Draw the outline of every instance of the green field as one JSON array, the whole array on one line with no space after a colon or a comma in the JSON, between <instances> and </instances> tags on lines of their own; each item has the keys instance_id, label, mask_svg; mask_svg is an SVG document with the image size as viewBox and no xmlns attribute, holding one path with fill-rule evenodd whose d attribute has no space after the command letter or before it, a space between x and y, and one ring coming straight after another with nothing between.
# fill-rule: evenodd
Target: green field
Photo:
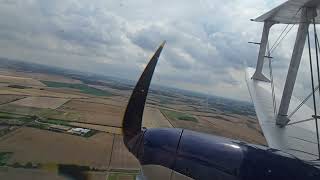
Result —
<instances>
[{"instance_id":1,"label":"green field","mask_svg":"<svg viewBox=\"0 0 320 180\"><path fill-rule=\"evenodd\" d=\"M79 90L83 93L98 96L111 96L112 94L106 91L91 87L85 84L74 84L58 82L48 81L40 81L49 87L60 88L68 88L77 89Z\"/></svg>"},{"instance_id":2,"label":"green field","mask_svg":"<svg viewBox=\"0 0 320 180\"><path fill-rule=\"evenodd\" d=\"M174 111L169 110L161 109L161 112L167 117L172 120L180 120L187 121L198 122L198 120L194 117L191 115L185 113Z\"/></svg>"},{"instance_id":3,"label":"green field","mask_svg":"<svg viewBox=\"0 0 320 180\"><path fill-rule=\"evenodd\" d=\"M12 154L12 152L0 152L0 166L2 166L6 165L7 162L10 158Z\"/></svg>"},{"instance_id":4,"label":"green field","mask_svg":"<svg viewBox=\"0 0 320 180\"><path fill-rule=\"evenodd\" d=\"M14 114L4 112L0 112L0 119L3 120L9 121L11 120L15 121L14 120L20 121L26 123L33 121L35 118L35 116L25 116Z\"/></svg>"}]
</instances>

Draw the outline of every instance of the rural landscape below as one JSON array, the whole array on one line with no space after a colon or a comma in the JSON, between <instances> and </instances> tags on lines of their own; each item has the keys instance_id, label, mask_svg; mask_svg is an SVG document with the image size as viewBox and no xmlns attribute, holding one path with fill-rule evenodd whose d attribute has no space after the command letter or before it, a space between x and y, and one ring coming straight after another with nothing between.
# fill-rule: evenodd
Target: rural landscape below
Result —
<instances>
[{"instance_id":1,"label":"rural landscape below","mask_svg":"<svg viewBox=\"0 0 320 180\"><path fill-rule=\"evenodd\" d=\"M135 83L130 81L117 78L80 72L1 58L0 63L0 179L66 179L61 172L66 171L80 171L92 179L101 180L133 180L139 172L139 164L135 157L128 152L122 140L122 120L126 105ZM266 144L254 111L253 104L246 102L236 101L224 98L206 95L189 91L153 85L149 92L143 119L143 126L147 128L159 127L176 128L183 128L240 140L256 144Z\"/></svg>"}]
</instances>

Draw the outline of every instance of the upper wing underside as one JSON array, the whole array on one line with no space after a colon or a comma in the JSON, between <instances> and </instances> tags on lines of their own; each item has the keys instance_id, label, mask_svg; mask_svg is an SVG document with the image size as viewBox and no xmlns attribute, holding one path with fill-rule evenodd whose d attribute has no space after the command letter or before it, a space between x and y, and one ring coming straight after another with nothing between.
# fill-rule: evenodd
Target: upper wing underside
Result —
<instances>
[{"instance_id":1,"label":"upper wing underside","mask_svg":"<svg viewBox=\"0 0 320 180\"><path fill-rule=\"evenodd\" d=\"M278 23L287 24L297 24L301 22L302 21L300 17L302 12L300 9L303 7L309 7L316 8L318 16L315 19L315 21L318 25L320 22L320 1L318 0L290 0L275 8L264 14L253 20L258 22L271 21Z\"/></svg>"}]
</instances>

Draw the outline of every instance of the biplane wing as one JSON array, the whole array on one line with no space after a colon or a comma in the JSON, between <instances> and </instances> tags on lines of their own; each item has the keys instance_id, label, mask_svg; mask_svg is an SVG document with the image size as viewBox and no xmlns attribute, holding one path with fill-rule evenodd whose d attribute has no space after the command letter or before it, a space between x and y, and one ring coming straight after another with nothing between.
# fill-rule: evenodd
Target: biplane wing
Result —
<instances>
[{"instance_id":1,"label":"biplane wing","mask_svg":"<svg viewBox=\"0 0 320 180\"><path fill-rule=\"evenodd\" d=\"M316 160L320 158L320 152L319 133L317 125L319 118L314 110L303 103L292 95L304 48L307 40L309 49L311 49L310 30L311 28L315 37L312 39L317 39L316 24L320 23L320 0L290 0L253 20L264 23L264 27L261 40L259 54L256 69L251 68L247 68L246 73L246 80L251 97L254 104L257 116L260 124L269 146L273 148L282 150L305 160ZM299 26L294 47L292 54L284 87L281 91L274 86L272 72L269 80L263 73L263 67L266 61L271 61L272 56L271 51L267 47L270 28L276 24L298 24ZM313 78L311 78L313 91L311 95L315 96L315 87L319 81L314 82ZM312 58L311 51L309 51L309 59L312 63ZM269 66L271 73L272 71L272 66Z\"/></svg>"},{"instance_id":2,"label":"biplane wing","mask_svg":"<svg viewBox=\"0 0 320 180\"><path fill-rule=\"evenodd\" d=\"M295 24L299 23L303 21L301 18L302 11L301 10L302 7L317 7L317 13L320 14L320 9L318 8L320 4L320 0L290 0L271 10L255 19L254 20L254 21L259 22L272 21L276 23L289 24ZM315 17L316 23L320 23L320 16Z\"/></svg>"}]
</instances>

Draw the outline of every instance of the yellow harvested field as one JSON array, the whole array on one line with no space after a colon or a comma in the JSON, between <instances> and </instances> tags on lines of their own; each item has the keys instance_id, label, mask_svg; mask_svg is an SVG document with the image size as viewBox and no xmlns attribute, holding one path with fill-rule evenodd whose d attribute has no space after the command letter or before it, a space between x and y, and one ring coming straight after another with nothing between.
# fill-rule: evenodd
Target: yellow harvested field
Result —
<instances>
[{"instance_id":1,"label":"yellow harvested field","mask_svg":"<svg viewBox=\"0 0 320 180\"><path fill-rule=\"evenodd\" d=\"M142 126L144 127L151 128L163 127L168 128L172 127L172 125L170 123L163 115L160 111L161 110L153 108L147 107L146 107L144 111L143 118Z\"/></svg>"},{"instance_id":2,"label":"yellow harvested field","mask_svg":"<svg viewBox=\"0 0 320 180\"><path fill-rule=\"evenodd\" d=\"M121 127L122 125L122 120L123 116L124 108L118 107L119 106L110 105L95 103L80 101L76 100L72 100L57 109L58 113L48 115L49 118L69 120L70 121L77 121L85 123L90 123L101 124L109 126Z\"/></svg>"},{"instance_id":3,"label":"yellow harvested field","mask_svg":"<svg viewBox=\"0 0 320 180\"><path fill-rule=\"evenodd\" d=\"M112 154L110 166L109 170L110 169L139 169L139 163L137 159L128 151L123 142L123 137L118 135L115 135L114 140Z\"/></svg>"},{"instance_id":4,"label":"yellow harvested field","mask_svg":"<svg viewBox=\"0 0 320 180\"><path fill-rule=\"evenodd\" d=\"M33 163L48 164L54 163L55 164L72 164L82 166L87 166L105 170L108 168L112 149L113 135L106 133L98 133L88 138L60 133L57 133L33 128L23 127L6 136L0 137L0 152L13 152L12 156L8 162L8 164L13 164L17 162L21 164L25 164L29 162Z\"/></svg>"},{"instance_id":5,"label":"yellow harvested field","mask_svg":"<svg viewBox=\"0 0 320 180\"><path fill-rule=\"evenodd\" d=\"M23 106L40 108L55 109L57 108L68 101L69 99L60 98L42 97L26 97L28 98L21 99L11 103L11 104Z\"/></svg>"},{"instance_id":6,"label":"yellow harvested field","mask_svg":"<svg viewBox=\"0 0 320 180\"><path fill-rule=\"evenodd\" d=\"M20 77L12 76L0 75L0 82L2 83L17 84L21 85L38 86L45 86L44 84L37 80L30 78Z\"/></svg>"},{"instance_id":7,"label":"yellow harvested field","mask_svg":"<svg viewBox=\"0 0 320 180\"><path fill-rule=\"evenodd\" d=\"M92 124L80 123L75 122L71 122L68 124L74 126L79 127L86 128L100 131L108 133L116 134L121 135L122 133L122 128L113 127L107 126L96 125Z\"/></svg>"}]
</instances>

